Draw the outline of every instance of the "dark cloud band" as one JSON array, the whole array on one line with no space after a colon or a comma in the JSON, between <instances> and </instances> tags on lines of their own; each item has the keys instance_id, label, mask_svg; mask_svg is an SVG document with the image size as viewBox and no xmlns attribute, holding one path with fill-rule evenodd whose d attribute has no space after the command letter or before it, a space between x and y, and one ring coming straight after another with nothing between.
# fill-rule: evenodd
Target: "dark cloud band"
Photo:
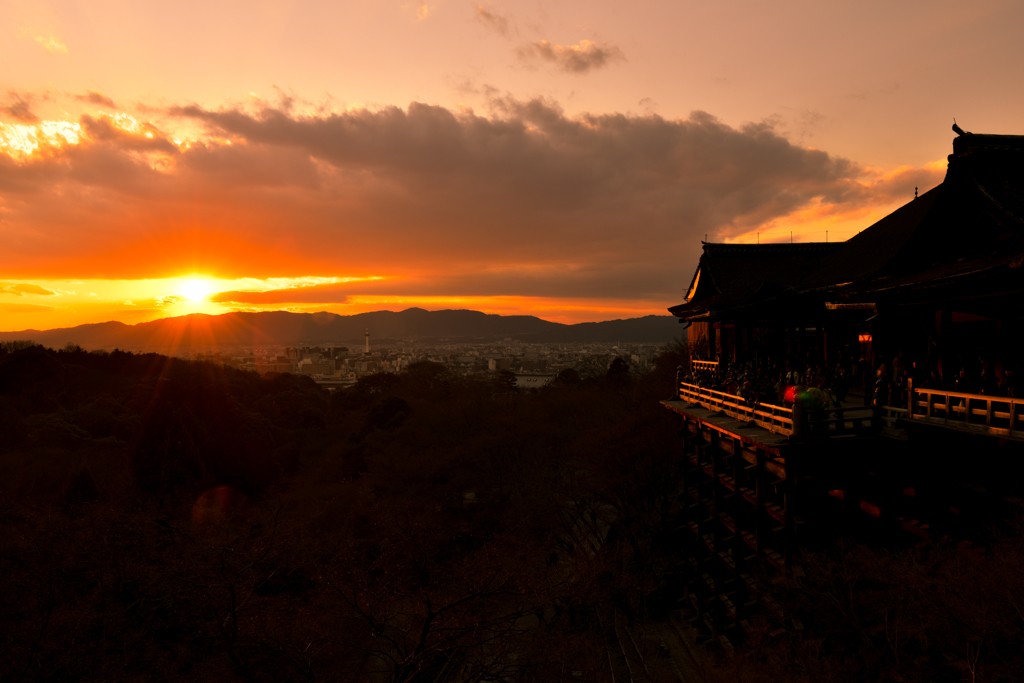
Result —
<instances>
[{"instance_id":1,"label":"dark cloud band","mask_svg":"<svg viewBox=\"0 0 1024 683\"><path fill-rule=\"evenodd\" d=\"M149 277L195 271L249 277L417 274L415 278L261 294L236 293L222 300L335 303L355 294L380 293L432 296L552 296L677 299L681 280L692 273L705 232L721 240L810 208L838 213L885 204L939 182L942 172L917 169L879 180L853 162L792 143L766 123L732 127L701 111L682 119L616 114L569 116L548 100L492 99L489 116L423 104L307 116L287 107L209 109L195 104L172 108L167 114L207 128L207 135L189 144L172 141L165 132L175 121L126 132L103 117L82 118L83 140L22 163L0 154L0 191L5 192L7 226L18 238L5 246L9 277L50 266L61 277Z\"/></svg>"}]
</instances>

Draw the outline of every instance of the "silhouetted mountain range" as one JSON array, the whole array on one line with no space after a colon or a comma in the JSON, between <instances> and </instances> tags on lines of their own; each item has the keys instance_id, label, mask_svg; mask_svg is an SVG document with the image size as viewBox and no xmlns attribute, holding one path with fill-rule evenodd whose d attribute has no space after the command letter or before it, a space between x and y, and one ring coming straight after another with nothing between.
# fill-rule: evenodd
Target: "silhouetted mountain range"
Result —
<instances>
[{"instance_id":1,"label":"silhouetted mountain range","mask_svg":"<svg viewBox=\"0 0 1024 683\"><path fill-rule=\"evenodd\" d=\"M638 342L667 343L685 334L673 316L647 316L639 318L568 325L543 320L533 316L504 316L466 310L429 311L412 308L400 312L380 311L344 316L331 313L237 312L215 315L196 314L129 325L117 321L44 331L32 330L0 333L0 341L29 339L46 346L59 347L71 341L87 349L167 349L218 346L249 346L311 344L334 342L362 345L365 330L369 330L372 344L400 341L485 342L507 338L530 342Z\"/></svg>"}]
</instances>

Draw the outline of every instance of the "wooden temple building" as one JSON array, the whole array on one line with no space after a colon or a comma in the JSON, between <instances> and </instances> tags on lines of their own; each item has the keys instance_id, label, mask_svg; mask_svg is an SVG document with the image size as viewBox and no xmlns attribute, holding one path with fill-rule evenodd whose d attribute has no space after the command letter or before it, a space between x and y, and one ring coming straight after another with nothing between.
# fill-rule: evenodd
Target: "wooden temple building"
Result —
<instances>
[{"instance_id":1,"label":"wooden temple building","mask_svg":"<svg viewBox=\"0 0 1024 683\"><path fill-rule=\"evenodd\" d=\"M687 326L695 368L714 372L717 367L780 368L813 356L825 363L858 362L870 371L896 358L916 372L901 405L870 405L811 412L773 400L757 403L689 381L690 368L681 368L676 397L663 403L680 416L685 471L678 542L689 546L690 566L684 571L688 609L703 638L729 648L753 614L767 614L786 629L801 628L797 615L788 615L773 594L771 573L800 573L798 547L827 534L835 520L861 519L878 533L922 543L952 536L965 554L984 551L969 511L993 504L993 491L978 485L985 453L1007 451L1024 456L1024 390L1010 381L1024 350L1024 136L971 134L954 126L956 136L944 181L844 243L750 244L706 244L683 303L668 309ZM1002 392L968 393L954 380L962 366L981 363L998 378ZM1011 485L1008 469L991 478Z\"/></svg>"},{"instance_id":2,"label":"wooden temple building","mask_svg":"<svg viewBox=\"0 0 1024 683\"><path fill-rule=\"evenodd\" d=\"M955 138L945 181L844 243L750 244L704 244L704 252L683 303L668 310L689 324L689 341L708 340L712 359L742 360L791 354L807 344L817 344L825 359L834 358L842 350L889 360L899 355L930 361L943 374L949 374L958 354L988 353L1000 364L1020 348L1024 253L1024 136L962 134ZM754 343L755 334L769 346Z\"/></svg>"}]
</instances>

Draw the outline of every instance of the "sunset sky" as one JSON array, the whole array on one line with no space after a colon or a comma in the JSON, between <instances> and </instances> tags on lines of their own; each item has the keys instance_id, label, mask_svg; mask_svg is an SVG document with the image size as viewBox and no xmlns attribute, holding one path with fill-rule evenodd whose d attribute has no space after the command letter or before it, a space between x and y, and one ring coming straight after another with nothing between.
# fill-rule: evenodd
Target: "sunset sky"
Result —
<instances>
[{"instance_id":1,"label":"sunset sky","mask_svg":"<svg viewBox=\"0 0 1024 683\"><path fill-rule=\"evenodd\" d=\"M349 314L372 310L465 308L573 322L662 314L681 301L706 234L716 241L821 241L846 239L942 179L954 122L973 132L1024 134L1023 2L503 2L364 0L360 2L144 2L0 0L0 330L45 329L112 320L133 323L181 313L281 309Z\"/></svg>"}]
</instances>

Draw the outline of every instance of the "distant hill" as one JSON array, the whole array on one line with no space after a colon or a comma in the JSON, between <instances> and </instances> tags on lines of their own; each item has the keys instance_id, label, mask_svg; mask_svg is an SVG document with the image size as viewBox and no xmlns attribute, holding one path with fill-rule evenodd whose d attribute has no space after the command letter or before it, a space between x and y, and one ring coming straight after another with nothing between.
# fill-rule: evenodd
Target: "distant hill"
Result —
<instances>
[{"instance_id":1,"label":"distant hill","mask_svg":"<svg viewBox=\"0 0 1024 683\"><path fill-rule=\"evenodd\" d=\"M533 316L504 316L466 310L429 311L412 308L399 312L381 311L345 316L325 312L315 313L267 312L249 313L239 312L216 315L195 314L132 325L110 322L43 331L33 330L0 333L0 341L30 339L45 346L59 347L71 341L87 349L175 349L215 346L273 346L335 342L362 345L365 330L370 330L372 344L400 341L486 342L508 338L530 342L564 343L575 342L633 342L666 343L685 334L673 316L647 316L639 318L568 325L543 320Z\"/></svg>"}]
</instances>

